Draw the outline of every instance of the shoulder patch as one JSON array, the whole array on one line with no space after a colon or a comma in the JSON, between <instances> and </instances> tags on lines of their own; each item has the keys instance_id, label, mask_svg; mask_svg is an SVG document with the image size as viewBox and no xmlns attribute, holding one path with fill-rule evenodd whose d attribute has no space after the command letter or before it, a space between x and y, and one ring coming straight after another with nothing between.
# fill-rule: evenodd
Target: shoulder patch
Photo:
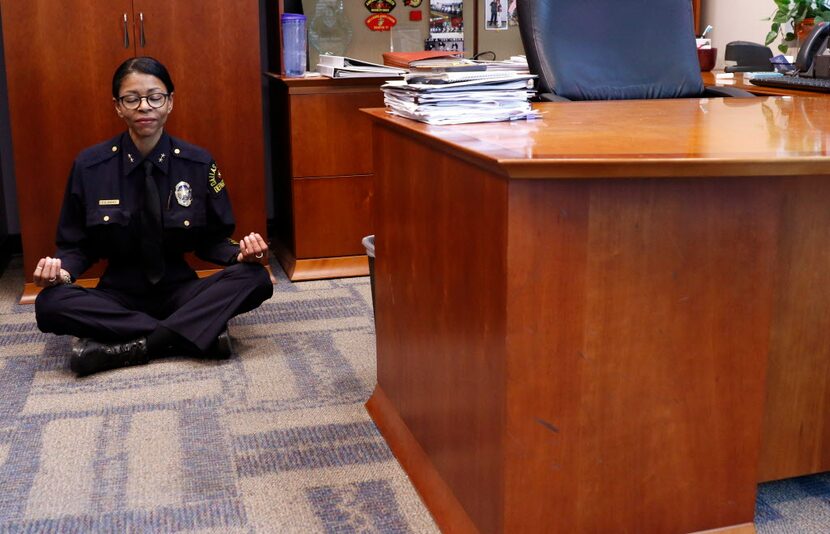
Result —
<instances>
[{"instance_id":1,"label":"shoulder patch","mask_svg":"<svg viewBox=\"0 0 830 534\"><path fill-rule=\"evenodd\" d=\"M208 176L208 183L211 190L214 194L219 194L225 186L221 173L218 168L215 162L212 162L209 169Z\"/></svg>"}]
</instances>

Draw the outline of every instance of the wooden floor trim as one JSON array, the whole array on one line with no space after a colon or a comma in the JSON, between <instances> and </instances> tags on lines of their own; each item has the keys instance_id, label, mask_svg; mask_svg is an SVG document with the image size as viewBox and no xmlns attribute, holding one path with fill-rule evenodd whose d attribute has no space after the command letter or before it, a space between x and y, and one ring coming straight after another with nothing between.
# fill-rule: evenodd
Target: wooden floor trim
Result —
<instances>
[{"instance_id":1,"label":"wooden floor trim","mask_svg":"<svg viewBox=\"0 0 830 534\"><path fill-rule=\"evenodd\" d=\"M363 255L303 259L298 259L286 248L278 245L274 247L274 254L291 282L300 281L365 276L369 276L368 256Z\"/></svg>"},{"instance_id":2,"label":"wooden floor trim","mask_svg":"<svg viewBox=\"0 0 830 534\"><path fill-rule=\"evenodd\" d=\"M756 534L756 530L753 523L747 523L743 524L707 530L703 531L698 531L691 534Z\"/></svg>"}]
</instances>

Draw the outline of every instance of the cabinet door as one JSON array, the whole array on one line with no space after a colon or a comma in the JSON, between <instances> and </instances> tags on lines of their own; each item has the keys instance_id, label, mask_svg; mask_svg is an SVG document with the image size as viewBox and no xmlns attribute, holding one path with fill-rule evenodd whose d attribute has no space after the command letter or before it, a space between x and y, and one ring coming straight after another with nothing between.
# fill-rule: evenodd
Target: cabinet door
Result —
<instances>
[{"instance_id":1,"label":"cabinet door","mask_svg":"<svg viewBox=\"0 0 830 534\"><path fill-rule=\"evenodd\" d=\"M124 127L114 112L111 91L112 74L120 63L133 55L132 34L126 47L124 39L124 15L131 27L131 0L0 0L2 17L13 153L24 255L24 268L28 282L38 258L54 254L56 226L66 181L74 158L81 149L110 137Z\"/></svg>"},{"instance_id":2,"label":"cabinet door","mask_svg":"<svg viewBox=\"0 0 830 534\"><path fill-rule=\"evenodd\" d=\"M166 127L170 133L207 149L213 154L227 184L237 222L237 236L254 231L265 234L265 188L263 134L262 82L260 53L259 2L255 0L201 0L197 1L133 0L136 20L137 54L155 57L168 67L175 85L175 106ZM140 41L142 17L144 41Z\"/></svg>"},{"instance_id":3,"label":"cabinet door","mask_svg":"<svg viewBox=\"0 0 830 534\"><path fill-rule=\"evenodd\" d=\"M373 170L372 149L372 125L367 115L360 111L361 108L384 107L383 94L378 88L379 82L373 89L357 92L335 92L316 94L292 94L290 98L291 142L291 153L292 175L296 177L309 177L372 174Z\"/></svg>"}]
</instances>

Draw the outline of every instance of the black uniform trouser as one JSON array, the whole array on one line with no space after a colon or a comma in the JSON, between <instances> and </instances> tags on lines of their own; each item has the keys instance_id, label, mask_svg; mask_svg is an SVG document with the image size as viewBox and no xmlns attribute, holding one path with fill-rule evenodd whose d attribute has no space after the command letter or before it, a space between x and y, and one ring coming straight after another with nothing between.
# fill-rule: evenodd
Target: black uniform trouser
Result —
<instances>
[{"instance_id":1,"label":"black uniform trouser","mask_svg":"<svg viewBox=\"0 0 830 534\"><path fill-rule=\"evenodd\" d=\"M107 288L85 288L75 285L58 285L43 289L36 299L36 316L38 327L44 332L93 339L104 342L125 342L150 334L161 325L190 342L200 351L205 351L225 328L230 318L254 309L272 295L273 287L266 269L262 265L244 262L230 266L211 276L157 288L145 293L134 294Z\"/></svg>"}]
</instances>

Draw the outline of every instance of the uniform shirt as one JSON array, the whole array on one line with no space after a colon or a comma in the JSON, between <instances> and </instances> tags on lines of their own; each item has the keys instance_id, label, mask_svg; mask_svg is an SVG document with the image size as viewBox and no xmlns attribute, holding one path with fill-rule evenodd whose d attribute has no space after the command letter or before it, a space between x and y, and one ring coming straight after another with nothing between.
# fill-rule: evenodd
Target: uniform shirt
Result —
<instances>
[{"instance_id":1,"label":"uniform shirt","mask_svg":"<svg viewBox=\"0 0 830 534\"><path fill-rule=\"evenodd\" d=\"M99 259L108 259L108 266L98 286L142 292L151 286L142 272L140 252L141 219L145 172L143 165L145 159L151 160L161 203L165 264L165 274L158 286L195 278L196 274L184 259L184 252L194 252L202 259L222 265L235 263L240 246L230 239L235 225L224 182L211 155L205 150L164 133L152 152L144 159L135 147L127 132L82 151L74 162L66 189L57 232L57 257L61 259L63 268L75 279Z\"/></svg>"}]
</instances>

